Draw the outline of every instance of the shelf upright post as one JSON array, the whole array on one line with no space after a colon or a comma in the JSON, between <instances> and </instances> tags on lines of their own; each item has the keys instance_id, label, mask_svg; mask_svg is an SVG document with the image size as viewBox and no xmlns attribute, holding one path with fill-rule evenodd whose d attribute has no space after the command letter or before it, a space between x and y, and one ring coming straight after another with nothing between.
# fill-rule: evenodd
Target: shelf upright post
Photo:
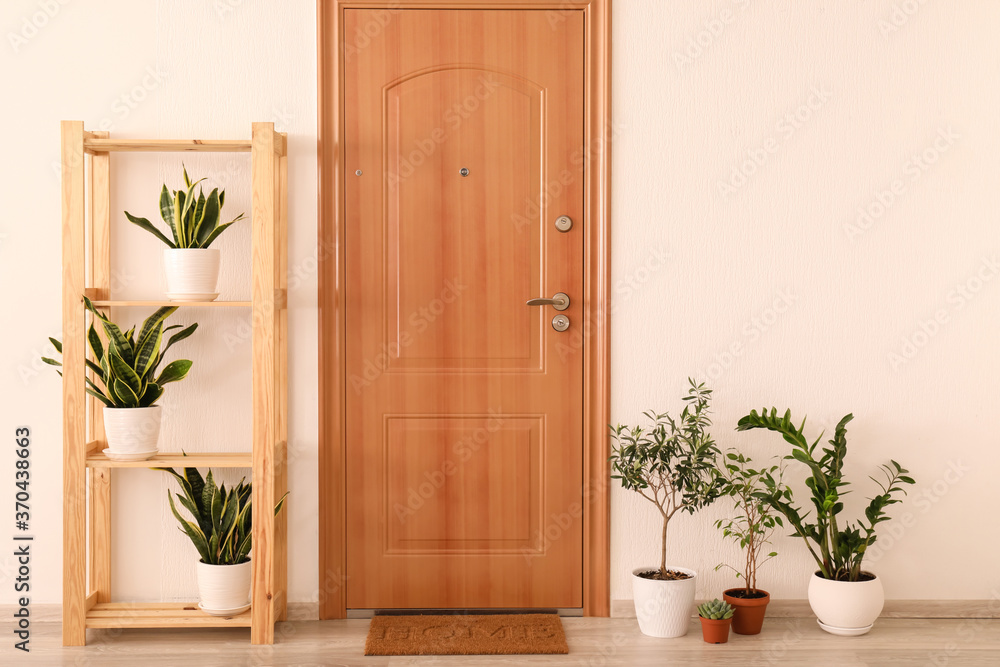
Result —
<instances>
[{"instance_id":1,"label":"shelf upright post","mask_svg":"<svg viewBox=\"0 0 1000 667\"><path fill-rule=\"evenodd\" d=\"M88 230L89 250L89 286L98 299L111 300L111 245L110 152L95 152L90 157L90 182L89 187L90 221ZM111 467L91 467L89 473L88 493L89 511L89 591L97 604L111 602ZM103 404L88 396L89 411L87 442L104 444L106 440L103 416ZM96 131L89 134L96 139L109 139L109 132ZM91 374L92 381L97 379Z\"/></svg>"},{"instance_id":2,"label":"shelf upright post","mask_svg":"<svg viewBox=\"0 0 1000 667\"><path fill-rule=\"evenodd\" d=\"M276 299L278 287L277 277L280 264L277 249L278 217L276 137L272 123L253 123L252 130L252 354L253 434L252 505L253 561L251 644L273 644L274 626L280 612L279 597L283 597L275 550L275 519L273 511L278 487L277 475L278 433L277 374L280 361L277 351L278 304Z\"/></svg>"},{"instance_id":3,"label":"shelf upright post","mask_svg":"<svg viewBox=\"0 0 1000 667\"><path fill-rule=\"evenodd\" d=\"M62 295L63 339L63 583L62 601L63 641L64 646L81 646L86 644L86 593L87 575L86 552L86 429L87 409L85 387L85 316L82 300L85 284L85 164L83 123L79 121L62 121L61 126L62 235L63 291Z\"/></svg>"}]
</instances>

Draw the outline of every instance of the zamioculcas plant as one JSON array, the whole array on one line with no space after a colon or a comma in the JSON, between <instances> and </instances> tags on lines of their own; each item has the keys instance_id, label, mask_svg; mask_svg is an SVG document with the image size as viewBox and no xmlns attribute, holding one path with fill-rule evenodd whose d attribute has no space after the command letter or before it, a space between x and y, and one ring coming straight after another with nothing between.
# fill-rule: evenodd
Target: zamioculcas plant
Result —
<instances>
[{"instance_id":1,"label":"zamioculcas plant","mask_svg":"<svg viewBox=\"0 0 1000 667\"><path fill-rule=\"evenodd\" d=\"M86 359L86 365L103 387L86 377L87 393L101 401L105 406L113 408L143 408L153 406L162 395L166 384L184 379L192 366L191 360L176 360L168 364L157 375L157 370L170 346L192 335L199 325L193 324L185 328L181 324L163 328L164 321L178 308L162 307L144 321L137 333L134 326L125 332L98 310L88 298L84 297L86 307L102 325L107 341L105 346L92 323L88 332L88 343L95 361ZM61 362L43 356L42 361L52 366L61 367ZM62 343L54 338L49 338L58 352L62 353ZM174 334L163 344L164 334L175 329L181 330Z\"/></svg>"},{"instance_id":2,"label":"zamioculcas plant","mask_svg":"<svg viewBox=\"0 0 1000 667\"><path fill-rule=\"evenodd\" d=\"M715 501L721 493L721 483L716 466L719 449L708 430L711 425L708 409L712 391L689 379L690 386L682 413L677 421L668 414L643 413L652 423L648 428L620 425L611 428L612 452L610 459L613 471L612 478L619 480L623 487L636 492L655 506L662 518L659 578L668 579L666 564L667 531L670 521L678 511L693 513Z\"/></svg>"},{"instance_id":3,"label":"zamioculcas plant","mask_svg":"<svg viewBox=\"0 0 1000 667\"><path fill-rule=\"evenodd\" d=\"M125 211L126 217L134 224L151 233L172 249L207 249L217 237L231 225L245 218L242 213L230 222L220 225L221 213L225 199L225 192L216 188L206 197L201 187L196 198L195 189L205 178L192 182L185 168L183 174L186 190L169 191L166 185L162 187L159 206L162 219L167 224L172 238L168 238L147 219L134 216Z\"/></svg>"},{"instance_id":4,"label":"zamioculcas plant","mask_svg":"<svg viewBox=\"0 0 1000 667\"><path fill-rule=\"evenodd\" d=\"M168 499L172 512L180 524L182 530L190 539L199 553L202 562L209 565L237 565L248 561L252 543L251 516L251 486L243 480L235 487L227 491L225 484L217 487L210 469L204 480L196 468L185 468L183 475L170 468L155 468L172 475L180 484L183 494L176 494L178 502L194 517L195 521L186 520L179 512L169 491ZM274 510L275 515L279 514L288 493L279 500Z\"/></svg>"},{"instance_id":5,"label":"zamioculcas plant","mask_svg":"<svg viewBox=\"0 0 1000 667\"><path fill-rule=\"evenodd\" d=\"M900 502L896 495L906 493L902 485L913 485L914 481L895 460L881 466L883 481L870 477L883 492L870 499L864 511L865 519L858 519L857 526L837 520L844 507L841 498L849 484L843 477L844 461L847 453L846 426L854 417L847 414L837 425L829 447L817 451L822 434L810 445L803 433L805 419L797 429L788 410L780 417L774 407L769 412L765 409L759 414L754 410L739 421L737 430L743 431L762 428L779 433L792 447L792 453L784 458L801 462L808 467L810 474L805 483L810 491L814 515L795 506L792 490L768 473L763 478L766 490L758 496L785 518L794 530L794 535L802 538L816 562L822 579L856 582L863 580L862 562L867 550L876 540L876 526L890 519L886 512L887 506Z\"/></svg>"},{"instance_id":6,"label":"zamioculcas plant","mask_svg":"<svg viewBox=\"0 0 1000 667\"><path fill-rule=\"evenodd\" d=\"M738 568L723 562L714 569L727 568L733 570L738 578L742 578L744 582L744 596L748 598L757 595L757 575L759 567L778 554L766 549L775 528L783 525L781 516L773 511L772 506L760 498L760 494L766 491L765 477L780 479L781 472L778 466L754 468L751 460L741 453L732 451L726 453L724 466L720 471L723 481L722 494L732 500L735 517L728 519L718 519L714 525L721 530L724 537L730 538L737 543L744 554L743 561Z\"/></svg>"}]
</instances>

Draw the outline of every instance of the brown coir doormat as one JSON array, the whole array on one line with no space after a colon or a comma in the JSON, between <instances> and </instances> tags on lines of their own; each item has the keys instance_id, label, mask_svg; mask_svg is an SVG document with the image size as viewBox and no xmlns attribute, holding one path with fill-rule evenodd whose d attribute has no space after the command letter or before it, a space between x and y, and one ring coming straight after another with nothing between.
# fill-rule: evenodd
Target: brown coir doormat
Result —
<instances>
[{"instance_id":1,"label":"brown coir doormat","mask_svg":"<svg viewBox=\"0 0 1000 667\"><path fill-rule=\"evenodd\" d=\"M393 656L414 655L502 655L525 654L567 654L568 648L560 618L555 614L535 614L515 615L500 614L496 615L451 615L373 616L365 647L365 655Z\"/></svg>"}]
</instances>

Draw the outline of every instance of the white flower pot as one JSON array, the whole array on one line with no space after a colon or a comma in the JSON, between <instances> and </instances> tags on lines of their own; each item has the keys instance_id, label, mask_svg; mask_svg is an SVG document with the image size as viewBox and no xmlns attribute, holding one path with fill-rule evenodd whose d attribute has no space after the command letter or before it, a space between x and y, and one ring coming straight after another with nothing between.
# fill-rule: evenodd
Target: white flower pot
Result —
<instances>
[{"instance_id":1,"label":"white flower pot","mask_svg":"<svg viewBox=\"0 0 1000 667\"><path fill-rule=\"evenodd\" d=\"M197 577L202 610L208 613L219 612L237 613L245 609L249 603L252 570L250 561L236 565L212 565L199 561L197 565Z\"/></svg>"},{"instance_id":2,"label":"white flower pot","mask_svg":"<svg viewBox=\"0 0 1000 667\"><path fill-rule=\"evenodd\" d=\"M134 456L148 454L145 458L151 458L157 451L161 420L161 406L154 406L145 408L117 408L103 407L104 425L110 458L116 455Z\"/></svg>"},{"instance_id":3,"label":"white flower pot","mask_svg":"<svg viewBox=\"0 0 1000 667\"><path fill-rule=\"evenodd\" d=\"M824 579L816 574L812 576L808 589L808 598L811 609L817 617L822 628L828 632L839 635L859 635L868 632L883 609L884 603L884 593L881 581L876 577L870 581L849 582Z\"/></svg>"},{"instance_id":4,"label":"white flower pot","mask_svg":"<svg viewBox=\"0 0 1000 667\"><path fill-rule=\"evenodd\" d=\"M221 257L220 250L212 248L202 249L172 249L168 248L164 251L164 264L167 286L166 296L171 300L198 301L212 301L219 296L217 290Z\"/></svg>"},{"instance_id":5,"label":"white flower pot","mask_svg":"<svg viewBox=\"0 0 1000 667\"><path fill-rule=\"evenodd\" d=\"M633 595L637 618L641 632L649 636L665 638L681 637L687 633L691 623L696 591L696 572L685 568L667 566L669 570L674 570L690 575L689 579L674 581L661 581L638 577L638 573L659 569L655 567L638 568L632 572Z\"/></svg>"}]
</instances>

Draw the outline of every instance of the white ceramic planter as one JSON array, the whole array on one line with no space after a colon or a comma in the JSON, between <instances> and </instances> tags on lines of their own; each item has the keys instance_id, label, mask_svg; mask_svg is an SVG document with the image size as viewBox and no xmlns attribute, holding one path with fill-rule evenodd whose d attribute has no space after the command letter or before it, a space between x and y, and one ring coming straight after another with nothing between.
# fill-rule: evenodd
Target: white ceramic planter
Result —
<instances>
[{"instance_id":1,"label":"white ceramic planter","mask_svg":"<svg viewBox=\"0 0 1000 667\"><path fill-rule=\"evenodd\" d=\"M808 589L808 598L810 606L824 630L833 634L854 636L867 633L884 607L884 593L881 581L876 577L870 581L850 582L828 580L814 574L810 581Z\"/></svg>"},{"instance_id":2,"label":"white ceramic planter","mask_svg":"<svg viewBox=\"0 0 1000 667\"><path fill-rule=\"evenodd\" d=\"M690 575L689 579L674 581L662 581L646 579L638 576L638 573L658 569L657 567L638 568L632 572L633 595L637 618L641 632L649 636L665 638L681 637L687 633L691 623L696 591L696 572L685 568L667 566L669 570L674 570Z\"/></svg>"},{"instance_id":3,"label":"white ceramic planter","mask_svg":"<svg viewBox=\"0 0 1000 667\"><path fill-rule=\"evenodd\" d=\"M108 447L109 457L116 454L132 456L148 454L145 458L151 458L157 451L161 420L161 406L154 406L145 408L103 408L104 424Z\"/></svg>"},{"instance_id":4,"label":"white ceramic planter","mask_svg":"<svg viewBox=\"0 0 1000 667\"><path fill-rule=\"evenodd\" d=\"M166 296L171 300L200 301L212 301L219 296L217 290L221 257L220 250L212 248L202 249L174 249L166 248L164 252L164 268L166 276L167 288Z\"/></svg>"},{"instance_id":5,"label":"white ceramic planter","mask_svg":"<svg viewBox=\"0 0 1000 667\"><path fill-rule=\"evenodd\" d=\"M237 613L245 608L249 603L252 570L250 561L236 565L211 565L198 561L197 566L197 577L202 610L208 613Z\"/></svg>"}]
</instances>

